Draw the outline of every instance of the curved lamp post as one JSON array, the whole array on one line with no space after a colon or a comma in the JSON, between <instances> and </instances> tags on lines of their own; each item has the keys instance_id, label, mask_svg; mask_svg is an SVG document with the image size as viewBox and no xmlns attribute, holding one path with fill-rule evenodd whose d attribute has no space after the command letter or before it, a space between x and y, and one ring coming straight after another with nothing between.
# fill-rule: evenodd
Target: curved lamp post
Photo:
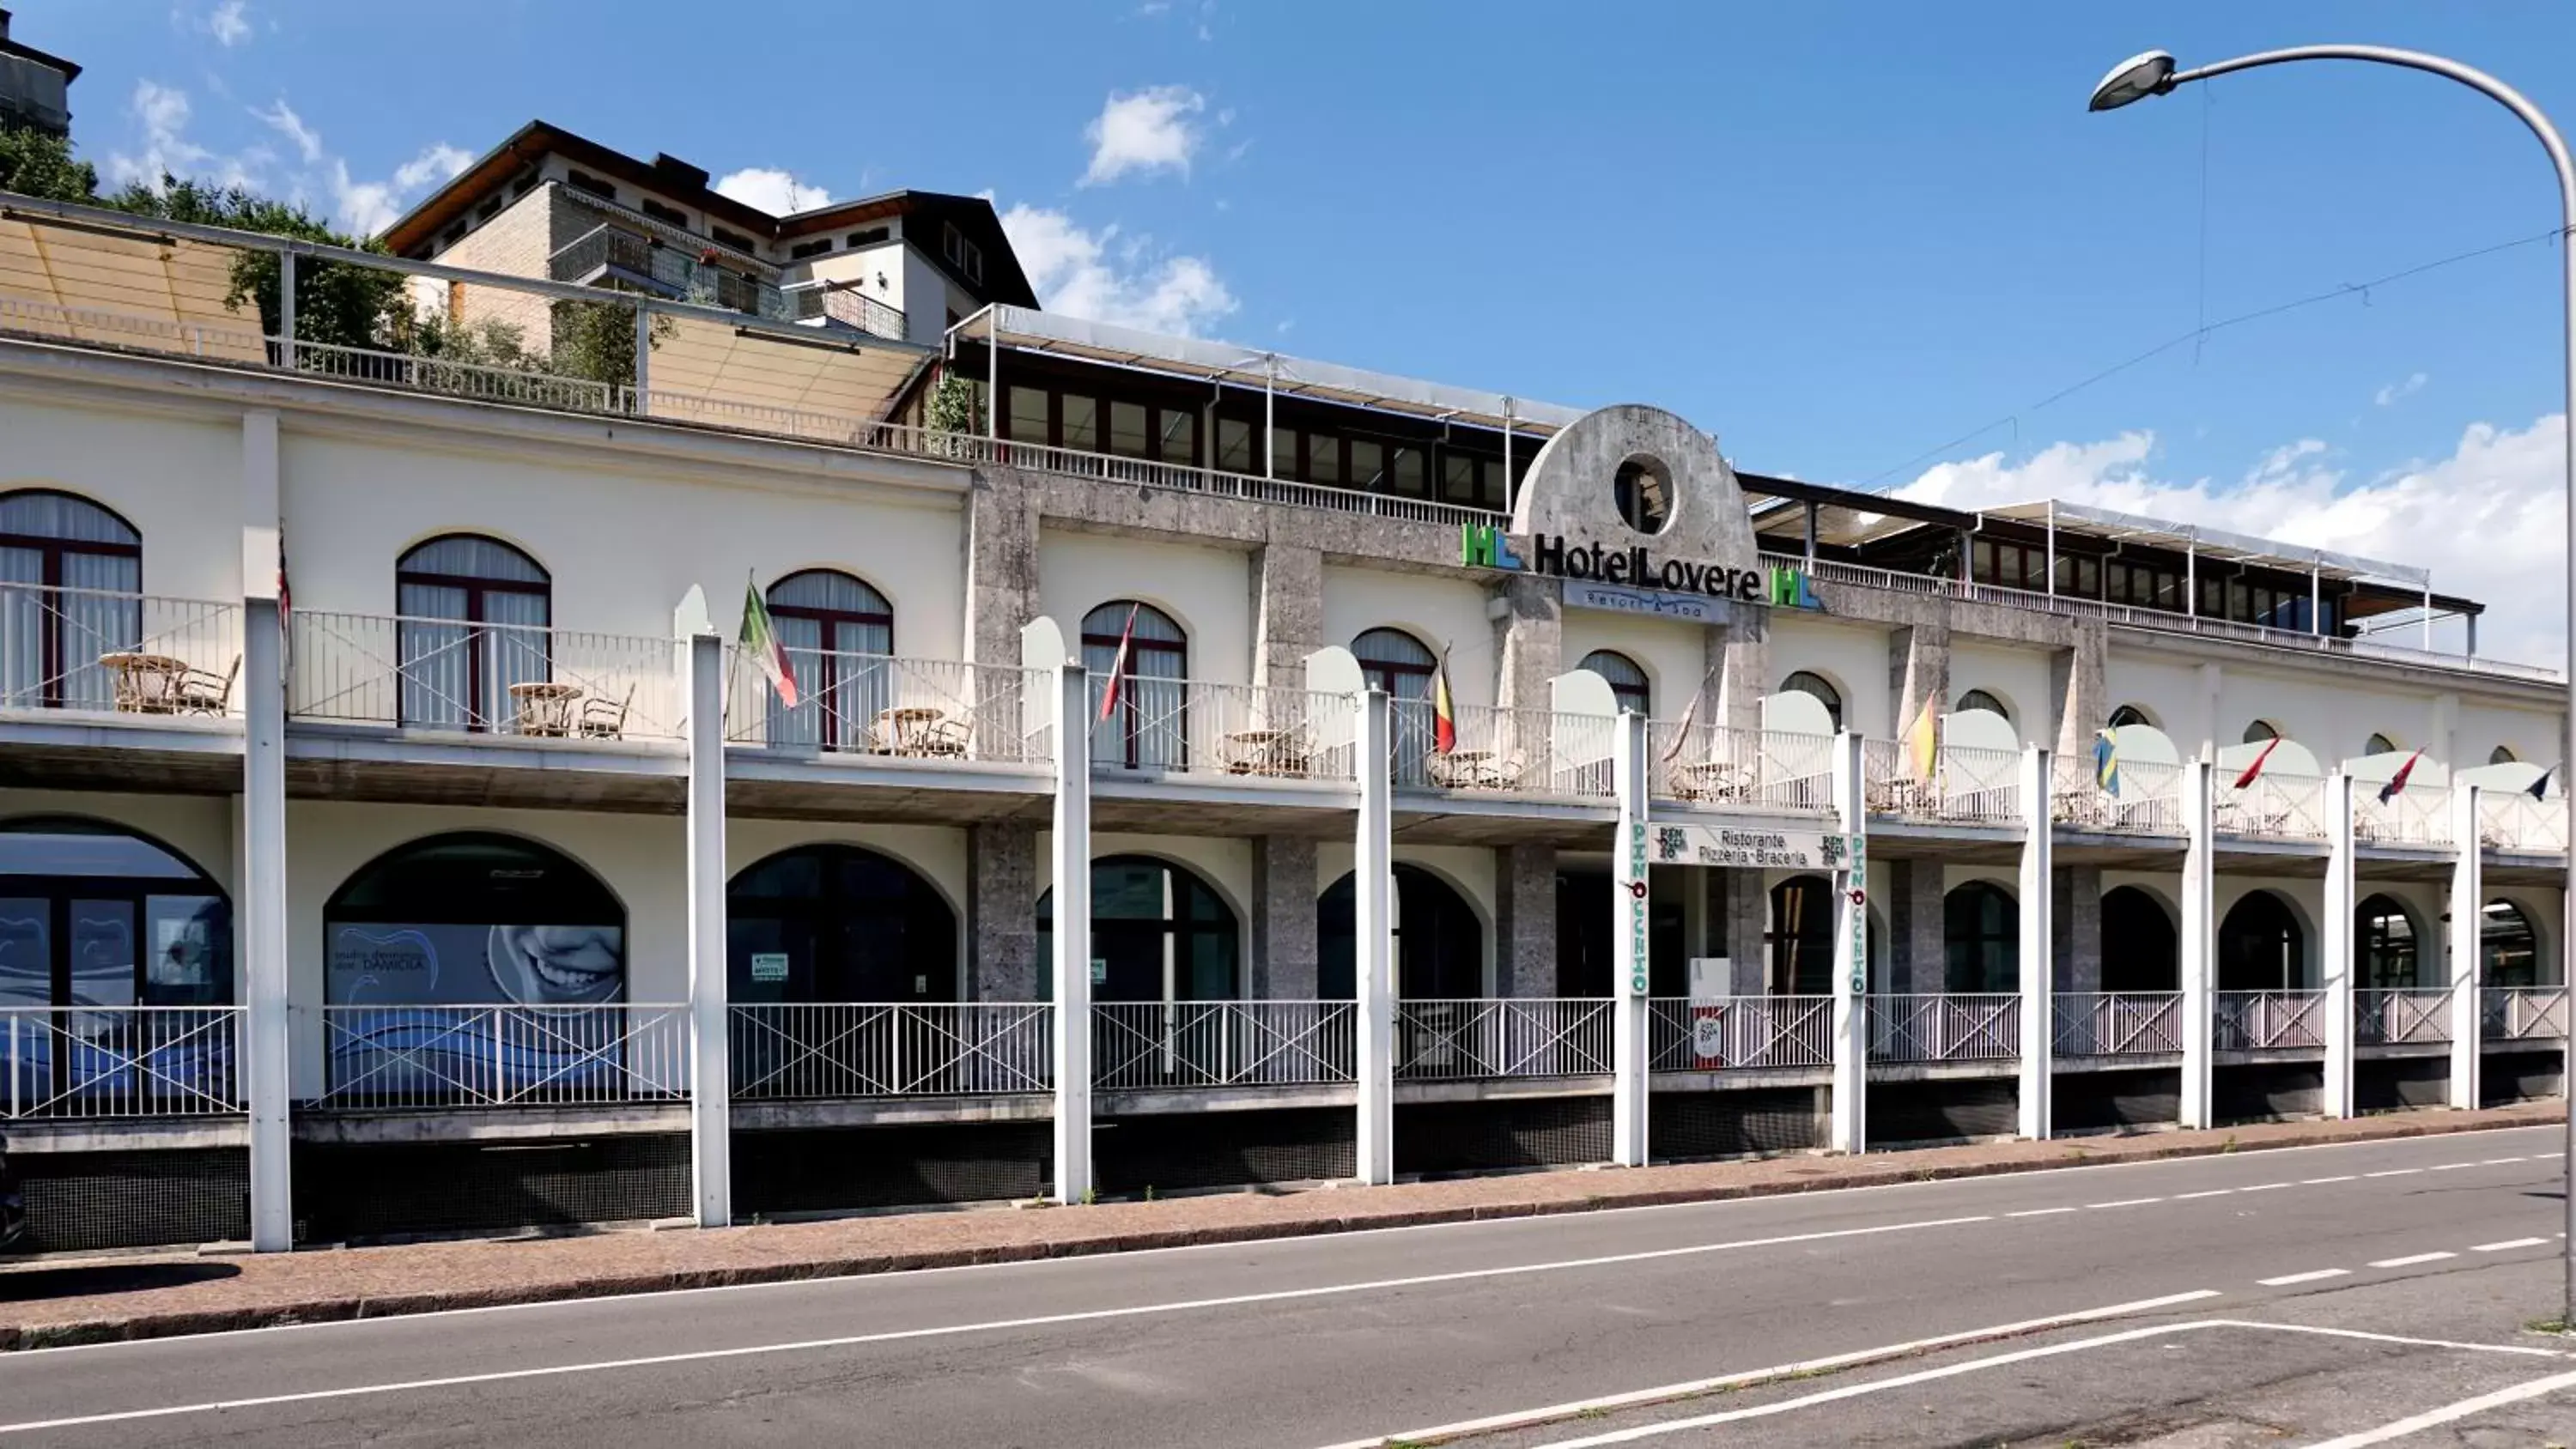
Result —
<instances>
[{"instance_id":1,"label":"curved lamp post","mask_svg":"<svg viewBox=\"0 0 2576 1449\"><path fill-rule=\"evenodd\" d=\"M2565 414L2569 561L2576 576L2576 171L2565 142L2547 117L2525 97L2491 75L2443 57L2400 49L2363 45L2317 45L2265 51L2182 71L2168 52L2150 51L2116 65L2093 90L2088 109L2103 112L2168 93L2183 84L2268 65L2309 60L2350 60L2390 65L2432 73L2474 88L2511 110L2538 138L2556 171L2562 208L2560 248L2564 265L2562 339L2567 355ZM2567 1255L2562 1322L2576 1330L2576 1111L2570 1111L2567 1168ZM2563 760L2576 764L2576 577L2571 577L2568 601L2568 733L2562 733ZM2562 933L2562 984L2569 984L2568 957L2576 945L2576 851L2571 851L2571 869L2562 911L2571 929ZM2576 1071L2562 1071L2562 1094L2576 1101ZM2576 1065L2576 1030L2571 1030L2570 1065ZM2473 924L2454 922L2454 929L2474 929ZM2571 991L2571 1013L2576 1013L2576 991ZM2480 848L2471 840L2460 848Z\"/></svg>"}]
</instances>

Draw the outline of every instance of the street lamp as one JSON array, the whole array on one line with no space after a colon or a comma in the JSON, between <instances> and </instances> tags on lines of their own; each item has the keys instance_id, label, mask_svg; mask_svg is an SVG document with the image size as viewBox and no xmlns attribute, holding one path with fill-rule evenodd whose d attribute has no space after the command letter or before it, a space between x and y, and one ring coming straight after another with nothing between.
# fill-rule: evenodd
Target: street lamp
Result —
<instances>
[{"instance_id":1,"label":"street lamp","mask_svg":"<svg viewBox=\"0 0 2576 1449\"><path fill-rule=\"evenodd\" d=\"M2116 66L2093 90L2089 110L2113 110L2192 82L2268 65L2307 60L2348 60L2384 64L2428 72L2472 87L2510 109L2539 139L2556 170L2562 207L2561 252L2565 272L2562 290L2562 339L2567 355L2565 415L2568 548L2571 574L2568 598L2568 715L2562 760L2576 764L2576 171L2565 142L2548 118L2522 95L2487 73L2442 57L2401 49L2362 45L2320 45L2266 51L2179 72L2170 53L2149 51ZM2576 1110L2570 1110L2565 1165L2566 1260L2562 1324L2576 1331ZM2576 946L2576 851L2571 851L2571 867L2562 906L2569 929L2562 933L2562 983L2570 984L2567 959ZM2576 1107L2576 1070L2562 1070L2562 1093ZM2571 1030L2569 1068L2576 1068L2576 1030ZM2576 1014L2576 991L2571 991L2571 1014ZM2476 849L2479 843L2468 840L2459 848ZM2475 929L2456 922L2455 929Z\"/></svg>"}]
</instances>

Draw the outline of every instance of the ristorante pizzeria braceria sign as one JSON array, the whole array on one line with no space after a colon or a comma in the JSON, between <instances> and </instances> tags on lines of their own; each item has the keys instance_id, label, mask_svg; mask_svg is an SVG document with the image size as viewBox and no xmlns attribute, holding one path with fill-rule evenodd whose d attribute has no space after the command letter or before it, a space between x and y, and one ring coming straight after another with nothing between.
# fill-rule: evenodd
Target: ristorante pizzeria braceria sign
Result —
<instances>
[{"instance_id":1,"label":"ristorante pizzeria braceria sign","mask_svg":"<svg viewBox=\"0 0 2576 1449\"><path fill-rule=\"evenodd\" d=\"M1570 539L1560 534L1535 533L1516 538L1490 525L1462 524L1461 563L1465 566L1521 571L1568 580L1790 608L1821 609L1802 570L1773 566L1740 568L1680 558L1660 557L1642 545L1612 547Z\"/></svg>"}]
</instances>

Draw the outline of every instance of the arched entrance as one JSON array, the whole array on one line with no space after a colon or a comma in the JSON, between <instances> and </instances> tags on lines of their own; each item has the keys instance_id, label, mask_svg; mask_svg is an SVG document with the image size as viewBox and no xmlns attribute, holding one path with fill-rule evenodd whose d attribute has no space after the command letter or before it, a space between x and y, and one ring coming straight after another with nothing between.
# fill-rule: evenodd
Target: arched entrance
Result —
<instances>
[{"instance_id":1,"label":"arched entrance","mask_svg":"<svg viewBox=\"0 0 2576 1449\"><path fill-rule=\"evenodd\" d=\"M2420 986L2421 956L2414 920L2401 902L2385 894L2374 894L2364 899L2355 910L2354 939L2359 952L2359 985L2364 990L2409 990Z\"/></svg>"},{"instance_id":2,"label":"arched entrance","mask_svg":"<svg viewBox=\"0 0 2576 1449\"><path fill-rule=\"evenodd\" d=\"M1945 942L1944 990L1951 993L2010 993L2019 990L2020 949L2018 911L2014 900L1996 885L1983 881L1967 883L1947 893L1944 910Z\"/></svg>"},{"instance_id":3,"label":"arched entrance","mask_svg":"<svg viewBox=\"0 0 2576 1449\"><path fill-rule=\"evenodd\" d=\"M729 994L734 1003L916 1003L957 1000L957 915L935 888L905 864L871 850L840 844L818 844L783 850L736 874L727 892Z\"/></svg>"},{"instance_id":4,"label":"arched entrance","mask_svg":"<svg viewBox=\"0 0 2576 1449\"><path fill-rule=\"evenodd\" d=\"M1821 995L1831 992L1835 920L1833 890L1829 879L1820 875L1799 875L1783 880L1770 889L1765 935L1767 988L1772 994Z\"/></svg>"},{"instance_id":5,"label":"arched entrance","mask_svg":"<svg viewBox=\"0 0 2576 1449\"><path fill-rule=\"evenodd\" d=\"M1484 995L1484 936L1482 922L1465 898L1442 878L1418 866L1399 862L1392 866L1394 985L1397 998L1419 1000L1476 998ZM1347 872L1319 897L1319 997L1324 1000L1347 1000L1355 996L1355 875Z\"/></svg>"},{"instance_id":6,"label":"arched entrance","mask_svg":"<svg viewBox=\"0 0 2576 1449\"><path fill-rule=\"evenodd\" d=\"M2481 914L2481 983L2486 986L2512 988L2538 986L2538 937L2531 920L2515 902L2497 898L2486 903Z\"/></svg>"},{"instance_id":7,"label":"arched entrance","mask_svg":"<svg viewBox=\"0 0 2576 1449\"><path fill-rule=\"evenodd\" d=\"M2108 992L2171 992L2179 990L2178 931L2162 903L2144 889L2123 885L2104 894L2101 907L2101 990Z\"/></svg>"},{"instance_id":8,"label":"arched entrance","mask_svg":"<svg viewBox=\"0 0 2576 1449\"><path fill-rule=\"evenodd\" d=\"M2218 991L2278 991L2298 989L2303 981L2304 930L2287 901L2271 890L2255 890L2242 897L2223 917L2218 934Z\"/></svg>"},{"instance_id":9,"label":"arched entrance","mask_svg":"<svg viewBox=\"0 0 2576 1449\"><path fill-rule=\"evenodd\" d=\"M1126 855L1101 858L1092 865L1091 990L1095 1002L1136 1002L1228 1000L1239 998L1239 926L1234 912L1212 887L1188 868L1152 857ZM1052 890L1042 893L1038 905L1039 957L1052 960Z\"/></svg>"}]
</instances>

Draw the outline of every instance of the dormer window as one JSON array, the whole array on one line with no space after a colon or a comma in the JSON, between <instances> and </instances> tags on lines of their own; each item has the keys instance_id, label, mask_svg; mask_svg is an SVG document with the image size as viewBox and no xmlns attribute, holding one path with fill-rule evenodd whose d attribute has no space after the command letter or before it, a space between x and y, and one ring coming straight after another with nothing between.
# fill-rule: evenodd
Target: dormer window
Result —
<instances>
[{"instance_id":1,"label":"dormer window","mask_svg":"<svg viewBox=\"0 0 2576 1449\"><path fill-rule=\"evenodd\" d=\"M965 237L952 222L943 226L943 255L960 275L973 284L981 285L983 278L981 249Z\"/></svg>"}]
</instances>

